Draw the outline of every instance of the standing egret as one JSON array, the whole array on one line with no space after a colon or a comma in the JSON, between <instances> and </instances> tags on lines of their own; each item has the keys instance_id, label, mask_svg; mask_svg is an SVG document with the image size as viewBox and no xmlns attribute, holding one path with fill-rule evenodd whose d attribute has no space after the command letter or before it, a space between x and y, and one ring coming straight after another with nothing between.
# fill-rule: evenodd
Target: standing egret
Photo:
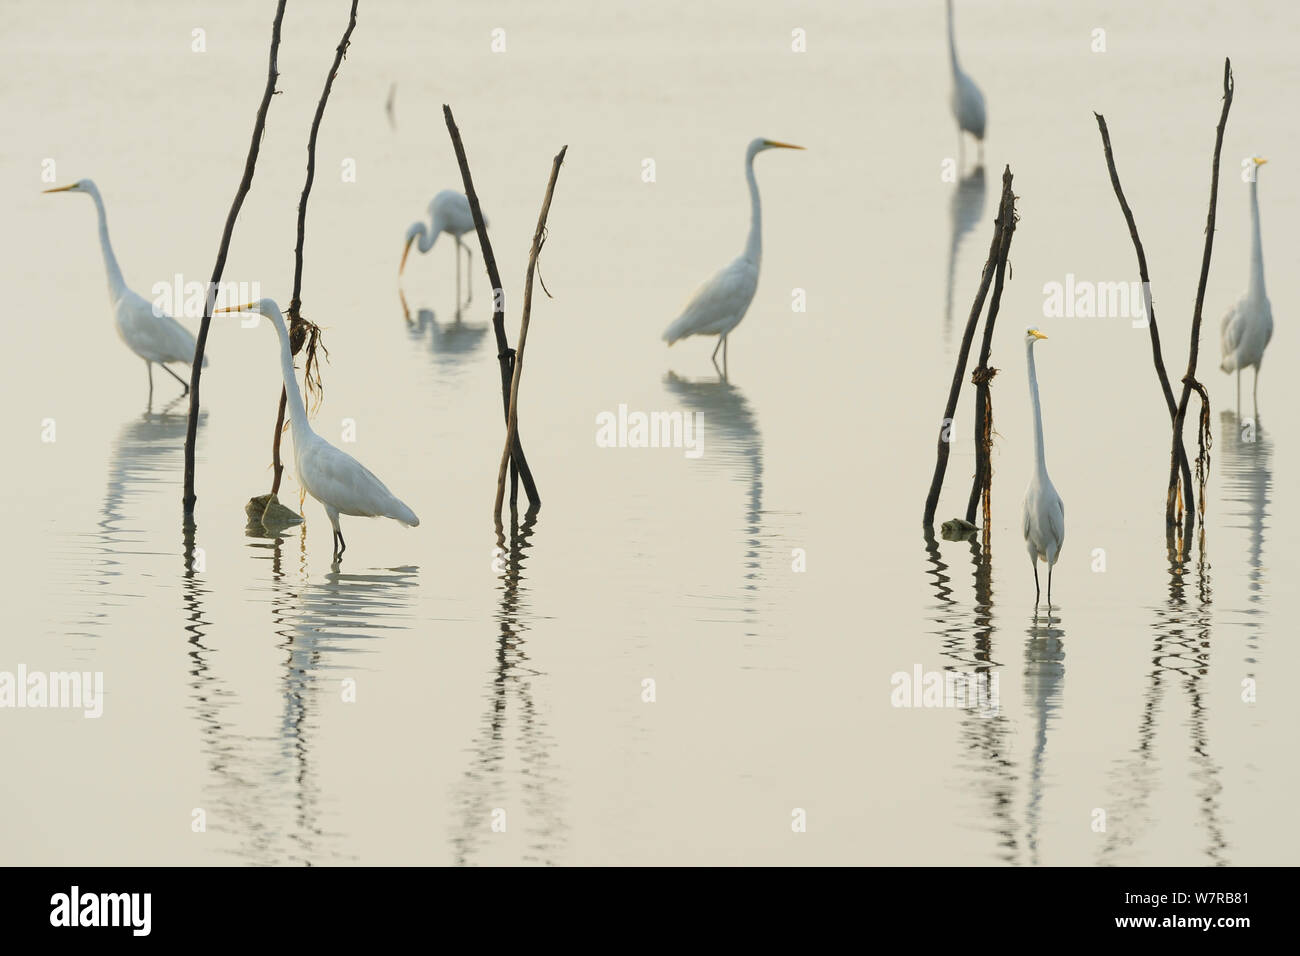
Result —
<instances>
[{"instance_id":1,"label":"standing egret","mask_svg":"<svg viewBox=\"0 0 1300 956\"><path fill-rule=\"evenodd\" d=\"M1273 323L1270 304L1265 290L1257 187L1258 169L1268 161L1255 156L1250 187L1252 227L1252 241L1249 283L1247 292L1224 316L1221 322L1222 371L1230 373L1236 371L1237 405L1239 409L1241 369L1253 366L1255 371L1253 394L1256 416L1258 415L1257 400L1258 377L1263 355L1272 335Z\"/></svg>"},{"instance_id":2,"label":"standing egret","mask_svg":"<svg viewBox=\"0 0 1300 956\"><path fill-rule=\"evenodd\" d=\"M726 345L729 333L741 322L756 292L761 256L761 212L759 195L753 164L757 153L774 148L803 149L803 147L761 138L750 141L746 151L746 176L751 198L751 226L745 249L740 256L700 287L688 303L682 313L664 332L663 338L670 346L680 339L694 335L719 335L719 341L711 355L716 369L717 348L723 348L725 370L727 358Z\"/></svg>"},{"instance_id":3,"label":"standing egret","mask_svg":"<svg viewBox=\"0 0 1300 956\"><path fill-rule=\"evenodd\" d=\"M1034 570L1036 593L1036 607L1040 593L1037 562L1043 559L1048 565L1048 606L1051 606L1051 571L1059 556L1065 533L1064 504L1048 476L1045 460L1042 417L1033 347L1037 340L1048 337L1032 327L1026 333L1026 350L1030 395L1034 418L1035 471L1029 483L1023 503L1023 530L1027 548Z\"/></svg>"},{"instance_id":4,"label":"standing egret","mask_svg":"<svg viewBox=\"0 0 1300 956\"><path fill-rule=\"evenodd\" d=\"M264 298L257 302L215 310L219 312L258 313L270 319L279 338L281 365L293 437L295 468L298 480L304 489L323 505L333 527L334 556L341 557L346 548L339 521L340 514L356 516L393 518L406 526L419 526L419 520L413 511L390 491L382 481L351 456L335 447L313 431L308 422L303 398L296 379L289 336L281 311L273 300Z\"/></svg>"},{"instance_id":5,"label":"standing egret","mask_svg":"<svg viewBox=\"0 0 1300 956\"><path fill-rule=\"evenodd\" d=\"M428 208L432 226L427 228L423 222L412 223L406 234L404 250L399 269L399 277L403 272L412 244L418 238L418 252L424 254L431 250L441 233L446 233L452 236L456 244L457 286L459 290L459 273L460 250L464 249L467 255L468 302L472 297L472 250L460 240L462 235L476 230L469 202L464 194L450 190L443 190L436 194ZM488 219L484 216L485 228Z\"/></svg>"},{"instance_id":6,"label":"standing egret","mask_svg":"<svg viewBox=\"0 0 1300 956\"><path fill-rule=\"evenodd\" d=\"M959 152L963 146L962 133L967 132L973 135L979 144L979 157L983 158L983 143L986 126L986 110L984 98L978 87L960 67L956 50L953 23L952 0L946 0L948 37L952 78L951 107L959 128Z\"/></svg>"},{"instance_id":7,"label":"standing egret","mask_svg":"<svg viewBox=\"0 0 1300 956\"><path fill-rule=\"evenodd\" d=\"M110 243L103 200L94 182L89 179L83 179L67 186L48 189L44 193L77 192L88 194L96 205L100 241L107 274L110 299L118 334L127 347L146 362L150 394L153 390L152 363L158 363L189 392L189 384L166 365L171 361L191 365L195 349L195 337L172 317L156 312L153 304L127 287ZM206 355L202 366L209 365Z\"/></svg>"}]
</instances>

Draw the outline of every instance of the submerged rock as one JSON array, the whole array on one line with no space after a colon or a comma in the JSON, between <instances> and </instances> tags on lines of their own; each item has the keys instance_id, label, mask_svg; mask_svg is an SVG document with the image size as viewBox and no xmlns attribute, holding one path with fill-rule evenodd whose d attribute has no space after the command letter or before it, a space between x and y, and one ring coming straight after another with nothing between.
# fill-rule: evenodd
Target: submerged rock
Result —
<instances>
[{"instance_id":1,"label":"submerged rock","mask_svg":"<svg viewBox=\"0 0 1300 956\"><path fill-rule=\"evenodd\" d=\"M275 494L264 494L252 498L246 503L245 510L251 528L259 527L272 536L287 527L302 522L301 516L280 503Z\"/></svg>"},{"instance_id":2,"label":"submerged rock","mask_svg":"<svg viewBox=\"0 0 1300 956\"><path fill-rule=\"evenodd\" d=\"M268 502L276 496L269 494L264 494L252 498L246 503L245 510L247 517L252 521L260 522Z\"/></svg>"},{"instance_id":3,"label":"submerged rock","mask_svg":"<svg viewBox=\"0 0 1300 956\"><path fill-rule=\"evenodd\" d=\"M958 517L944 522L941 526L941 535L945 540L956 541L967 540L974 537L979 527Z\"/></svg>"},{"instance_id":4,"label":"submerged rock","mask_svg":"<svg viewBox=\"0 0 1300 956\"><path fill-rule=\"evenodd\" d=\"M261 519L263 526L269 531L273 533L284 528L302 522L302 516L280 503L275 495L269 495Z\"/></svg>"}]
</instances>

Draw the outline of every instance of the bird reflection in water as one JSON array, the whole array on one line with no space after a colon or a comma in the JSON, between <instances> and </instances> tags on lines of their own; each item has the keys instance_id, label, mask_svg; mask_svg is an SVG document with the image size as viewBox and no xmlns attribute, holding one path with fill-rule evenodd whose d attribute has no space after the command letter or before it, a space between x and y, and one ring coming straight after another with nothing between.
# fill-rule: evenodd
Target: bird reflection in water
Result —
<instances>
[{"instance_id":1,"label":"bird reflection in water","mask_svg":"<svg viewBox=\"0 0 1300 956\"><path fill-rule=\"evenodd\" d=\"M668 372L663 380L667 390L686 413L699 412L703 414L703 435L706 451L698 461L701 467L722 472L728 479L745 486L742 531L744 552L742 561L743 585L742 598L744 622L747 627L756 628L759 620L758 593L766 583L763 568L777 533L764 525L773 519L790 518L789 514L764 510L763 496L764 457L762 438L756 417L742 391L723 377L691 381ZM781 537L793 538L796 531L786 530ZM770 607L775 599L769 595L766 603ZM754 636L752 629L746 636Z\"/></svg>"},{"instance_id":2,"label":"bird reflection in water","mask_svg":"<svg viewBox=\"0 0 1300 956\"><path fill-rule=\"evenodd\" d=\"M980 222L984 213L986 190L986 177L983 165L979 165L957 183L949 203L950 229L950 245L948 258L945 307L943 329L945 342L951 341L954 295L955 273L959 250L965 238Z\"/></svg>"},{"instance_id":3,"label":"bird reflection in water","mask_svg":"<svg viewBox=\"0 0 1300 956\"><path fill-rule=\"evenodd\" d=\"M924 540L935 597L932 612L939 641L939 653L946 661L944 669L974 676L989 686L1002 675L1003 665L995 659L995 626L991 556L972 535L968 540L975 603L969 620L953 595L952 579L932 531L925 529ZM960 733L964 744L960 766L966 776L961 789L978 795L984 809L977 817L990 820L996 841L995 855L1000 862L1011 864L1019 863L1020 847L1018 829L1012 812L1018 779L1016 764L1010 757L1012 725L998 707L992 714L987 708L967 707L961 712Z\"/></svg>"},{"instance_id":4,"label":"bird reflection in water","mask_svg":"<svg viewBox=\"0 0 1300 956\"><path fill-rule=\"evenodd\" d=\"M554 866L562 850L566 827L562 819L558 795L559 779L552 766L551 754L555 746L543 709L534 698L534 685L542 686L544 675L533 667L526 646L532 612L527 597L524 568L536 521L535 511L527 513L521 525L512 511L508 542L503 531L498 537L497 567L501 580L493 665L485 693L485 711L470 750L473 759L458 785L456 799L459 815L451 840L455 865L473 865L483 852L483 844L493 836L493 810L506 809L508 833L521 834L525 843L519 862ZM511 747L517 752L517 771L512 771Z\"/></svg>"},{"instance_id":5,"label":"bird reflection in water","mask_svg":"<svg viewBox=\"0 0 1300 956\"><path fill-rule=\"evenodd\" d=\"M349 835L328 829L321 822L322 788L313 760L322 695L339 693L338 681L330 672L346 667L349 675L361 669L351 654L372 649L359 642L377 640L392 630L406 628L418 583L418 568L377 569L360 573L340 573L337 562L321 583L309 580L304 528L298 526L296 535L252 540L249 546L270 564L272 627L284 656L280 681L281 715L273 733L244 731L238 724L244 690L219 675L220 647L212 644L204 608L208 592L196 568L193 524L186 526L183 589L187 618L191 708L200 725L201 745L209 774L200 798L211 830L227 834L237 841L232 851L246 862L261 865L307 865L356 862L339 848ZM284 553L287 548L297 553L296 569L286 572Z\"/></svg>"},{"instance_id":6,"label":"bird reflection in water","mask_svg":"<svg viewBox=\"0 0 1300 956\"><path fill-rule=\"evenodd\" d=\"M1187 714L1172 725L1186 730L1190 776L1196 785L1194 796L1203 838L1202 853L1212 865L1226 865L1228 848L1221 817L1219 767L1211 754L1206 697L1209 685L1212 630L1211 583L1202 528L1198 562L1193 569L1173 555L1169 565L1169 597L1156 611L1152 657L1137 724L1135 746L1112 772L1112 784L1117 794L1099 855L1100 864L1122 864L1125 850L1132 850L1157 817L1165 815L1164 808L1153 808L1159 777L1157 738L1160 731L1162 706L1178 703L1167 699L1167 687L1183 691ZM1189 589L1194 590L1194 601L1188 598Z\"/></svg>"},{"instance_id":7,"label":"bird reflection in water","mask_svg":"<svg viewBox=\"0 0 1300 956\"><path fill-rule=\"evenodd\" d=\"M1050 607L1045 614L1036 609L1028 630L1025 651L1024 696L1033 719L1034 743L1029 764L1029 791L1026 810L1026 843L1030 865L1040 865L1039 840L1045 784L1045 761L1050 731L1059 718L1065 671L1064 633L1059 616L1054 617Z\"/></svg>"},{"instance_id":8,"label":"bird reflection in water","mask_svg":"<svg viewBox=\"0 0 1300 956\"><path fill-rule=\"evenodd\" d=\"M1237 611L1241 616L1241 622L1248 630L1247 645L1251 655L1246 663L1256 665L1263 620L1265 575L1263 560L1264 542L1272 501L1272 443L1261 422L1249 417L1240 418L1231 410L1220 413L1221 428L1219 446L1222 461L1224 497L1230 528L1243 528L1247 534L1245 576L1247 607Z\"/></svg>"},{"instance_id":9,"label":"bird reflection in water","mask_svg":"<svg viewBox=\"0 0 1300 956\"><path fill-rule=\"evenodd\" d=\"M403 293L399 290L403 313L410 339L414 342L422 342L427 338L434 364L449 371L465 369L464 362L478 350L490 329L489 324L472 324L464 322L462 310L457 309L451 322L438 323L434 310L419 308L413 316Z\"/></svg>"}]
</instances>

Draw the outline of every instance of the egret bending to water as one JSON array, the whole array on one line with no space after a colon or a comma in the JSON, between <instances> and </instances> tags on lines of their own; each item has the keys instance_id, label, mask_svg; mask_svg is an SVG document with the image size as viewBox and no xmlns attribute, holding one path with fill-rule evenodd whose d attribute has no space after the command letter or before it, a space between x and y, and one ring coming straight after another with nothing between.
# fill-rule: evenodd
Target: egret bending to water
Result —
<instances>
[{"instance_id":1,"label":"egret bending to water","mask_svg":"<svg viewBox=\"0 0 1300 956\"><path fill-rule=\"evenodd\" d=\"M715 367L718 348L723 348L725 369L727 356L726 345L729 333L743 318L756 292L761 255L761 209L753 162L758 153L772 148L804 149L800 146L759 138L748 144L746 155L746 175L751 198L751 226L745 250L741 255L698 289L681 314L664 332L663 338L670 346L680 339L694 335L719 335L719 341L712 354Z\"/></svg>"},{"instance_id":2,"label":"egret bending to water","mask_svg":"<svg viewBox=\"0 0 1300 956\"><path fill-rule=\"evenodd\" d=\"M947 26L952 78L951 108L959 127L959 149L962 145L961 136L963 131L973 135L979 144L979 156L983 157L983 142L986 126L986 111L984 97L976 85L960 67L955 46L952 9L952 0L947 0Z\"/></svg>"},{"instance_id":3,"label":"egret bending to water","mask_svg":"<svg viewBox=\"0 0 1300 956\"><path fill-rule=\"evenodd\" d=\"M1262 259L1262 247L1257 190L1258 170L1267 160L1256 156L1252 161L1254 166L1250 187L1252 227L1252 241L1249 286L1246 294L1226 313L1221 322L1222 372L1236 372L1237 404L1239 409L1241 369L1253 366L1255 371L1253 397L1257 416L1257 394L1259 370L1264 352L1272 336L1273 324L1270 305L1265 289Z\"/></svg>"},{"instance_id":4,"label":"egret bending to water","mask_svg":"<svg viewBox=\"0 0 1300 956\"><path fill-rule=\"evenodd\" d=\"M1037 563L1041 559L1048 564L1048 605L1051 605L1051 579L1052 569L1059 556L1065 533L1064 504L1048 476L1045 460L1042 418L1033 347L1037 340L1048 338L1036 329L1028 329L1026 335L1026 349L1030 395L1034 418L1034 441L1036 466L1023 502L1023 530L1027 548L1034 570L1037 605L1040 592Z\"/></svg>"},{"instance_id":5,"label":"egret bending to water","mask_svg":"<svg viewBox=\"0 0 1300 956\"><path fill-rule=\"evenodd\" d=\"M195 337L172 317L156 313L152 304L126 286L109 239L104 203L96 186L91 179L82 179L70 185L46 190L45 193L80 192L88 194L96 206L101 247L107 274L109 293L118 335L129 348L146 362L151 395L153 390L152 363L158 363L189 392L189 384L166 366L171 361L191 365L195 349ZM203 366L210 364L205 356Z\"/></svg>"},{"instance_id":6,"label":"egret bending to water","mask_svg":"<svg viewBox=\"0 0 1300 956\"><path fill-rule=\"evenodd\" d=\"M431 229L422 222L413 223L406 233L404 250L399 269L399 277L403 271L412 243L418 238L417 251L422 254L427 253L435 244L440 234L447 233L455 240L457 251L456 256L457 280L459 284L460 249L464 249L468 257L467 272L469 296L472 300L472 250L460 240L462 235L476 230L469 202L465 195L451 190L445 190L438 193L430 203L428 210L431 220ZM488 220L484 215L484 226Z\"/></svg>"},{"instance_id":7,"label":"egret bending to water","mask_svg":"<svg viewBox=\"0 0 1300 956\"><path fill-rule=\"evenodd\" d=\"M419 519L411 509L390 492L383 482L351 456L335 447L314 432L308 422L304 402L296 379L289 336L281 311L273 300L264 297L259 302L216 310L220 312L259 313L271 320L279 339L282 372L292 431L296 474L299 482L306 491L323 505L333 527L334 554L340 558L346 547L339 524L339 515L392 518L407 526L419 526Z\"/></svg>"}]
</instances>

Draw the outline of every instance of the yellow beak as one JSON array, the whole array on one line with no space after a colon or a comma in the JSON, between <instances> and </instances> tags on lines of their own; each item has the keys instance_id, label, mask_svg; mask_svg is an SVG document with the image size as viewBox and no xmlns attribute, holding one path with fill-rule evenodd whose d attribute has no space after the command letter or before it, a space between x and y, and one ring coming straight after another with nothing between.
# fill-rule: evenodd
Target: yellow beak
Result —
<instances>
[{"instance_id":1,"label":"yellow beak","mask_svg":"<svg viewBox=\"0 0 1300 956\"><path fill-rule=\"evenodd\" d=\"M73 189L76 183L65 186L43 190L43 193L54 193Z\"/></svg>"},{"instance_id":2,"label":"yellow beak","mask_svg":"<svg viewBox=\"0 0 1300 956\"><path fill-rule=\"evenodd\" d=\"M1036 339L1047 339L1048 337L1043 333L1037 330L1032 330L1031 333Z\"/></svg>"},{"instance_id":3,"label":"yellow beak","mask_svg":"<svg viewBox=\"0 0 1300 956\"><path fill-rule=\"evenodd\" d=\"M802 150L806 148L804 147L779 141L765 140L766 146L778 148L785 148Z\"/></svg>"},{"instance_id":4,"label":"yellow beak","mask_svg":"<svg viewBox=\"0 0 1300 956\"><path fill-rule=\"evenodd\" d=\"M229 312L246 312L255 311L255 303L246 304L215 309L213 314Z\"/></svg>"},{"instance_id":5,"label":"yellow beak","mask_svg":"<svg viewBox=\"0 0 1300 956\"><path fill-rule=\"evenodd\" d=\"M403 273L406 261L409 254L409 251L414 240L414 236L413 238L407 240L399 267L399 276Z\"/></svg>"},{"instance_id":6,"label":"yellow beak","mask_svg":"<svg viewBox=\"0 0 1300 956\"><path fill-rule=\"evenodd\" d=\"M1257 166L1266 164L1269 161L1265 158L1259 157L1254 157L1254 162Z\"/></svg>"}]
</instances>

